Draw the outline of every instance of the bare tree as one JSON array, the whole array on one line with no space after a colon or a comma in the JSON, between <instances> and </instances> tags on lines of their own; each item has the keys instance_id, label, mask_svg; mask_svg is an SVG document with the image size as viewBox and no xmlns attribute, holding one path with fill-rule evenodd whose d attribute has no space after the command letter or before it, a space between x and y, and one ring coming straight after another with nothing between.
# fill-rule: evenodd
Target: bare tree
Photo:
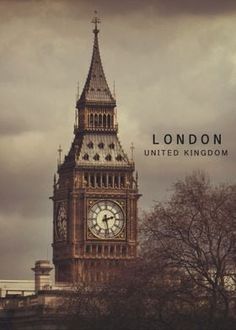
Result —
<instances>
[{"instance_id":1,"label":"bare tree","mask_svg":"<svg viewBox=\"0 0 236 330\"><path fill-rule=\"evenodd\" d=\"M224 185L213 187L204 173L196 173L175 184L172 197L166 204L160 203L156 205L151 213L146 215L143 226L145 237L143 248L146 252L146 256L154 260L156 258L164 260L169 269L176 270L176 283L188 283L189 287L188 294L188 299L192 297L193 306L198 312L203 310L207 313L209 325L215 320L221 320L225 323L230 314L230 309L234 303L235 293L235 285L234 281L236 272L235 265L236 207L236 186L228 186ZM190 304L191 299L185 305Z\"/></svg>"}]
</instances>

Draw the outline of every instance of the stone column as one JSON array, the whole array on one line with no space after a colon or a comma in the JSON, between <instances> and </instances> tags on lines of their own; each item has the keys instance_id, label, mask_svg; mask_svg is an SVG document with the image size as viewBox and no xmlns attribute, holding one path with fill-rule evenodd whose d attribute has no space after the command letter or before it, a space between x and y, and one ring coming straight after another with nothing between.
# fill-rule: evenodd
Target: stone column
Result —
<instances>
[{"instance_id":1,"label":"stone column","mask_svg":"<svg viewBox=\"0 0 236 330\"><path fill-rule=\"evenodd\" d=\"M88 185L90 188L91 184L91 177L89 172L88 174Z\"/></svg>"},{"instance_id":2,"label":"stone column","mask_svg":"<svg viewBox=\"0 0 236 330\"><path fill-rule=\"evenodd\" d=\"M46 260L40 260L35 262L35 267L31 269L34 271L35 275L35 289L36 293L41 290L48 290L51 288L50 273L53 268L53 267L50 266L50 261Z\"/></svg>"},{"instance_id":3,"label":"stone column","mask_svg":"<svg viewBox=\"0 0 236 330\"><path fill-rule=\"evenodd\" d=\"M118 178L118 186L120 189L121 178L119 173Z\"/></svg>"},{"instance_id":4,"label":"stone column","mask_svg":"<svg viewBox=\"0 0 236 330\"><path fill-rule=\"evenodd\" d=\"M106 174L106 187L110 186L109 185L109 177L107 172Z\"/></svg>"},{"instance_id":5,"label":"stone column","mask_svg":"<svg viewBox=\"0 0 236 330\"><path fill-rule=\"evenodd\" d=\"M104 186L102 184L102 179L103 177L101 172L100 174L100 187Z\"/></svg>"},{"instance_id":6,"label":"stone column","mask_svg":"<svg viewBox=\"0 0 236 330\"><path fill-rule=\"evenodd\" d=\"M115 179L114 181L115 178L113 173L112 178L112 186L114 189L114 183Z\"/></svg>"}]
</instances>

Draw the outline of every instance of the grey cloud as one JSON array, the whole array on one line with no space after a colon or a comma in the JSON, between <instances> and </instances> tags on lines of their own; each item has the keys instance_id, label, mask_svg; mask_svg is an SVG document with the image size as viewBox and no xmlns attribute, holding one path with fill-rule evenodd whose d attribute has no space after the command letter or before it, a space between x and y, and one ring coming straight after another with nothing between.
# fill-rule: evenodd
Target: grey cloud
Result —
<instances>
[{"instance_id":1,"label":"grey cloud","mask_svg":"<svg viewBox=\"0 0 236 330\"><path fill-rule=\"evenodd\" d=\"M32 224L26 222L25 218L13 213L10 219L0 214L0 240L1 260L3 267L1 267L1 279L14 279L33 278L33 274L31 268L34 264L35 260L42 258L47 258L51 257L50 240L51 242L51 230L50 232L51 223L50 218L35 218L35 216ZM12 207L14 211L14 203Z\"/></svg>"},{"instance_id":2,"label":"grey cloud","mask_svg":"<svg viewBox=\"0 0 236 330\"><path fill-rule=\"evenodd\" d=\"M134 14L138 12L145 12L151 16L154 13L159 16L170 16L191 14L194 15L218 15L235 13L236 8L236 4L234 0L179 0L146 0L145 2L142 0L128 0L124 2L112 0L100 0L99 2L95 0L83 0L79 1L75 0L54 0L50 1L44 0L40 0L36 1L32 0L13 0L10 2L2 0L0 1L0 5L4 11L3 21L7 22L11 19L16 19L16 16L20 17L41 16L46 23L49 16L52 19L56 18L61 21L62 25L66 22L63 21L65 17L72 19L76 21L89 17L93 14L94 10L98 10L99 14L105 18L112 16L124 15L125 16ZM140 27L148 22L140 20Z\"/></svg>"},{"instance_id":3,"label":"grey cloud","mask_svg":"<svg viewBox=\"0 0 236 330\"><path fill-rule=\"evenodd\" d=\"M228 12L236 11L236 4L234 0L197 0L199 1L191 0L149 0L145 1L139 0L128 0L124 2L119 1L115 1L103 0L98 2L94 0L90 0L86 1L92 8L99 9L103 12L115 15L120 13L125 14L129 14L136 11L141 11L147 8L163 15L193 14L207 15L210 14L220 14ZM75 4L76 2L71 1Z\"/></svg>"}]
</instances>

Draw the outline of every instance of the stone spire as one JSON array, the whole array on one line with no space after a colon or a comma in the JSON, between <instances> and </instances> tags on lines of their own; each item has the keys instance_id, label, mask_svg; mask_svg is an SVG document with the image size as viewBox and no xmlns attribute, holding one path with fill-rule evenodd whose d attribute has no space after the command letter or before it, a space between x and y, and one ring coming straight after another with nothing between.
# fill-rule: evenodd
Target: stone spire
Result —
<instances>
[{"instance_id":1,"label":"stone spire","mask_svg":"<svg viewBox=\"0 0 236 330\"><path fill-rule=\"evenodd\" d=\"M98 35L99 31L98 27L98 23L100 23L100 20L96 15L92 21L95 25L93 32L94 34L94 38L93 51L91 63L86 82L84 86L83 90L79 99L77 102L77 108L82 105L87 104L100 104L111 105L115 106L116 103L107 83L102 64L99 50Z\"/></svg>"}]
</instances>

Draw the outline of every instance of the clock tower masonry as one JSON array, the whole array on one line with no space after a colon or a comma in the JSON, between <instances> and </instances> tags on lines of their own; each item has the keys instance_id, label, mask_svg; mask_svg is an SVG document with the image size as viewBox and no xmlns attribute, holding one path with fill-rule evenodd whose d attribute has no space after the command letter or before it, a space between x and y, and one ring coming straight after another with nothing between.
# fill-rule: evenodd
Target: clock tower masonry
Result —
<instances>
[{"instance_id":1,"label":"clock tower masonry","mask_svg":"<svg viewBox=\"0 0 236 330\"><path fill-rule=\"evenodd\" d=\"M55 282L68 282L72 283L81 282L91 283L105 281L123 269L130 261L135 259L137 255L137 202L140 195L138 191L138 178L134 174L135 166L133 159L129 160L121 145L118 136L118 127L116 115L116 101L110 90L104 73L99 50L98 35L99 31L98 26L99 20L96 16L92 21L94 25L94 38L92 58L87 78L82 92L76 103L76 120L74 128L74 139L70 149L63 162L59 161L57 175L54 179L53 199L53 260L55 267Z\"/></svg>"}]
</instances>

